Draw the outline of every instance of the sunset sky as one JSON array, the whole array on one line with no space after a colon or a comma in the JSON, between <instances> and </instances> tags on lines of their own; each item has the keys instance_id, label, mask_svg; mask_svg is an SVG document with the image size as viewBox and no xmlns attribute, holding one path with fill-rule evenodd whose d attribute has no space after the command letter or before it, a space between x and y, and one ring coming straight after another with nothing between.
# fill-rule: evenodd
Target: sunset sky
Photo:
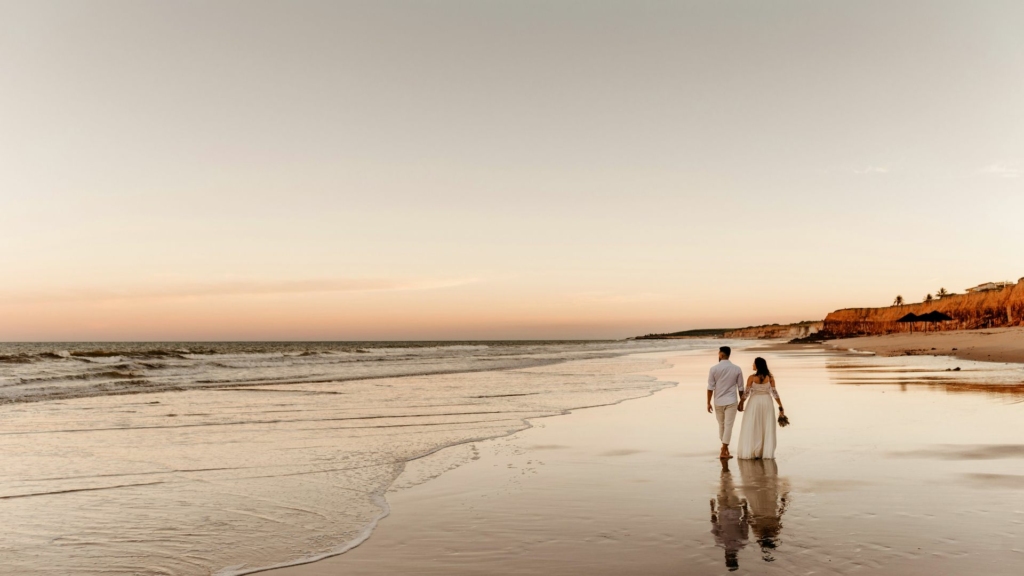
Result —
<instances>
[{"instance_id":1,"label":"sunset sky","mask_svg":"<svg viewBox=\"0 0 1024 576\"><path fill-rule=\"evenodd\" d=\"M837 307L888 305L898 293L914 302L942 287L955 291L989 280L1015 280L1024 275L1024 10L1022 2L823 2L365 1L0 1L0 340L89 340L615 338L658 331L818 319Z\"/></svg>"}]
</instances>

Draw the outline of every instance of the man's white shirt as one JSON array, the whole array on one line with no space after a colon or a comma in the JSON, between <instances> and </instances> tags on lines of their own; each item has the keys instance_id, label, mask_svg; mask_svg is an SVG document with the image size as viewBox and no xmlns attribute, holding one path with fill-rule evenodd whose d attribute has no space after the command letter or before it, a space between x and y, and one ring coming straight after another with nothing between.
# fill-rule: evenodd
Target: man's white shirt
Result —
<instances>
[{"instance_id":1,"label":"man's white shirt","mask_svg":"<svg viewBox=\"0 0 1024 576\"><path fill-rule=\"evenodd\" d=\"M726 358L711 368L708 380L708 390L714 391L714 405L723 406L739 403L739 394L743 389L744 384L742 370Z\"/></svg>"}]
</instances>

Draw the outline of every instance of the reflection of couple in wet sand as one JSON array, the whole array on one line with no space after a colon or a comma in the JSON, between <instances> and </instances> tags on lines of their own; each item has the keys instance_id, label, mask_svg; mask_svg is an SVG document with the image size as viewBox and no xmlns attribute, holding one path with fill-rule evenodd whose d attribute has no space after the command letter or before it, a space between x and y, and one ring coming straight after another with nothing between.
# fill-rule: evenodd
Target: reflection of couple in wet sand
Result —
<instances>
[{"instance_id":1,"label":"reflection of couple in wet sand","mask_svg":"<svg viewBox=\"0 0 1024 576\"><path fill-rule=\"evenodd\" d=\"M742 460L738 462L742 484L739 490L735 486L727 459L723 459L718 496L710 501L712 530L717 545L725 550L725 563L730 571L738 569L738 552L747 545L751 530L762 552L762 559L767 562L773 561L772 552L777 546L782 527L781 518L787 506L788 484L778 478L778 469L774 460Z\"/></svg>"},{"instance_id":2,"label":"reflection of couple in wet sand","mask_svg":"<svg viewBox=\"0 0 1024 576\"><path fill-rule=\"evenodd\" d=\"M780 414L785 412L776 388L776 382L764 359L759 357L754 360L754 374L747 378L745 387L741 368L730 361L731 349L726 345L719 349L719 363L712 367L709 373L707 395L707 411L716 415L720 439L722 444L720 458L727 459L732 458L729 449L733 426L737 412L744 412L740 434L738 453L739 459L773 459L776 445L776 418L773 401L778 402Z\"/></svg>"},{"instance_id":3,"label":"reflection of couple in wet sand","mask_svg":"<svg viewBox=\"0 0 1024 576\"><path fill-rule=\"evenodd\" d=\"M774 456L776 444L776 418L773 401L778 402L780 414L784 412L774 378L763 358L755 358L753 367L754 373L744 381L741 369L730 361L731 348L724 346L719 349L719 362L709 372L706 410L715 413L722 445L720 454L722 469L718 496L711 501L712 530L717 545L725 550L725 562L730 571L738 569L738 551L746 546L751 530L761 550L764 561L773 561L772 551L776 548L782 527L781 519L787 504L787 487L779 478ZM729 467L729 445L737 412L744 412L737 451L742 482L741 490L737 492Z\"/></svg>"}]
</instances>

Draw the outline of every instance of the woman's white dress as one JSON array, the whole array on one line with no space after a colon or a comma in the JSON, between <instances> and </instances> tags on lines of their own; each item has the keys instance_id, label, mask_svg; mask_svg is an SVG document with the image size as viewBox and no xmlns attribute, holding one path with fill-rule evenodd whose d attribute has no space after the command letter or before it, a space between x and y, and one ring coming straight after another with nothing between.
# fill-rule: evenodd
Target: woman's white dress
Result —
<instances>
[{"instance_id":1,"label":"woman's white dress","mask_svg":"<svg viewBox=\"0 0 1024 576\"><path fill-rule=\"evenodd\" d=\"M776 427L777 423L770 381L765 381L762 385L753 381L748 388L741 428L738 447L738 459L773 459L776 446Z\"/></svg>"}]
</instances>

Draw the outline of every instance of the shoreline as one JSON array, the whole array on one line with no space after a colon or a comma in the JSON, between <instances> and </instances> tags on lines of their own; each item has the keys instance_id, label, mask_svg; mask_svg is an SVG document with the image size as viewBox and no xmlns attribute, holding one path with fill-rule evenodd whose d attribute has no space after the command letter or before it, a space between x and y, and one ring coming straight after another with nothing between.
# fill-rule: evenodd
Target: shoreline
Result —
<instances>
[{"instance_id":1,"label":"shoreline","mask_svg":"<svg viewBox=\"0 0 1024 576\"><path fill-rule=\"evenodd\" d=\"M470 447L475 451L476 444L493 443L510 438L538 427L534 422L576 414L581 411L614 407L627 402L651 398L658 393L679 386L678 382L660 379L653 373L666 368L662 367L651 371L640 372L636 374L652 379L652 384L661 384L642 395L626 397L612 402L566 408L558 412L523 418L521 427L510 430L501 435L471 439L441 447L403 462L403 470L392 479L390 483L374 496L374 500L381 509L380 514L364 527L361 533L355 538L345 542L334 549L297 560L256 568L241 568L227 567L215 572L213 576L245 576L255 574L277 574L284 576L291 574L304 574L303 567L319 565L349 553L366 543L377 530L380 523L392 515L393 507L387 497L432 481L476 459L476 455L453 465L449 464L446 470L436 474L428 473L426 478L406 478L417 475L409 469L421 463L429 463L433 458L441 459L457 450ZM629 356L664 355L668 352L652 352L648 351L622 355ZM403 481L409 483L403 488Z\"/></svg>"},{"instance_id":2,"label":"shoreline","mask_svg":"<svg viewBox=\"0 0 1024 576\"><path fill-rule=\"evenodd\" d=\"M633 396L609 403L571 408L555 414L547 414L522 420L525 427L500 436L469 441L444 447L405 463L407 467L436 457L441 458L444 453L469 447L476 455L438 475L421 480L415 480L409 485L401 487L408 468L398 475L379 497L383 507L382 513L372 524L367 526L365 534L359 538L348 542L337 550L325 553L295 562L259 568L228 572L217 571L216 576L243 576L251 574L263 574L277 576L309 576L333 573L335 563L339 563L364 546L379 530L382 522L392 516L395 506L389 498L402 501L410 490L424 487L479 459L478 446L492 447L490 457L495 457L494 446L504 442L509 442L525 433L545 428L543 421L565 417L577 416L585 412L603 409L610 409L631 402L649 400L658 394L678 387L680 382L660 378L657 373L671 369L672 365L667 359L663 359L664 366L656 369L638 373L662 385L641 396ZM635 355L677 355L680 351L668 352L640 352ZM414 494L410 497L415 501L418 497Z\"/></svg>"}]
</instances>

